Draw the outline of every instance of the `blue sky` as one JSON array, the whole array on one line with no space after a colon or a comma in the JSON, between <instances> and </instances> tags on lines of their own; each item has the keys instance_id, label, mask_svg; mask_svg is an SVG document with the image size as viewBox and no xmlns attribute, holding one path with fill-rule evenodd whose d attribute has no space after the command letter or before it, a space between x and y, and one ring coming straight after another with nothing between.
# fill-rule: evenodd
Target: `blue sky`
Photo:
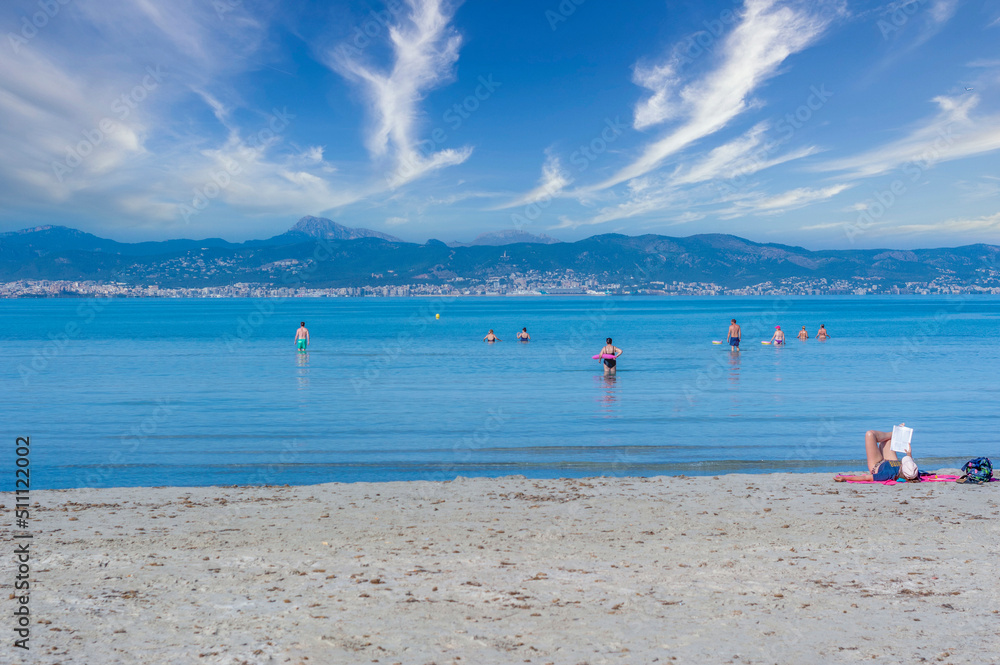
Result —
<instances>
[{"instance_id":1,"label":"blue sky","mask_svg":"<svg viewBox=\"0 0 1000 665\"><path fill-rule=\"evenodd\" d=\"M224 0L16 0L0 11L0 146L0 231L57 223L122 240L217 236L236 241L279 234L304 215L320 215L420 242L430 238L467 241L481 233L511 228L573 240L600 233L688 235L713 231L813 248L924 247L1000 241L1000 1L916 0L909 2L675 2L564 0L447 3L439 0L392 0L388 3Z\"/></svg>"}]
</instances>

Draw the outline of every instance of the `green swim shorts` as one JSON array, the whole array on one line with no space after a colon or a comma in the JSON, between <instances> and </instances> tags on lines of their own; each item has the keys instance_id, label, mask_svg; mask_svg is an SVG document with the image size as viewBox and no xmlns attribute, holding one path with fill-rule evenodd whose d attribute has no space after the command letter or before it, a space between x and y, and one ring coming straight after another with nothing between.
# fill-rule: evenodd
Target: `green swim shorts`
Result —
<instances>
[{"instance_id":1,"label":"green swim shorts","mask_svg":"<svg viewBox=\"0 0 1000 665\"><path fill-rule=\"evenodd\" d=\"M299 339L297 342L297 348L300 350L305 350L306 348L306 340L304 339Z\"/></svg>"}]
</instances>

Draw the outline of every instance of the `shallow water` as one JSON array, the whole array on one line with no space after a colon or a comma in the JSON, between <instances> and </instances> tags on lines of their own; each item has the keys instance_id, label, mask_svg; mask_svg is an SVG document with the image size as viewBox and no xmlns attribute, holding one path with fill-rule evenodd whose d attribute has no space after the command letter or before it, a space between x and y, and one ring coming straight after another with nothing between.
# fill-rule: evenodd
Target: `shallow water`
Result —
<instances>
[{"instance_id":1,"label":"shallow water","mask_svg":"<svg viewBox=\"0 0 1000 665\"><path fill-rule=\"evenodd\" d=\"M952 466L978 455L1000 456L997 436L1000 297L944 297L698 298L691 297L390 299L1 300L2 412L12 469L14 437L31 436L32 488L239 484L275 484L424 479L521 474L531 477L847 470L864 468L863 431L905 422L914 429L914 455L927 467ZM616 377L606 378L594 359L607 335L624 351ZM743 351L736 353L710 342L723 339L732 316L744 326ZM303 318L313 336L308 354L296 353L292 339ZM833 337L825 342L793 339L802 324L813 335L822 322ZM791 338L783 349L761 345L778 323ZM490 327L504 340L492 345L480 341ZM522 325L532 334L530 344L514 341Z\"/></svg>"}]
</instances>

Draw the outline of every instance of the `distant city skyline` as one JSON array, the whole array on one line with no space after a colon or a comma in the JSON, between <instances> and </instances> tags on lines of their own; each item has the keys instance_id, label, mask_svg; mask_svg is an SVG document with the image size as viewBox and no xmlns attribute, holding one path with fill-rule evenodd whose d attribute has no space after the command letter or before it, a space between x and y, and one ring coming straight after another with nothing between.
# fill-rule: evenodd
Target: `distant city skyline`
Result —
<instances>
[{"instance_id":1,"label":"distant city skyline","mask_svg":"<svg viewBox=\"0 0 1000 665\"><path fill-rule=\"evenodd\" d=\"M416 0L283 4L249 0L106 0L15 0L1 12L0 105L0 233L51 223L125 241L220 237L235 242L281 234L306 215L325 216L347 226L369 228L410 241L470 241L480 234L512 229L573 242L599 233L690 235L715 232L809 248L937 247L1000 242L1000 5L942 0L878 2L743 0L690 3L637 1L624 7L583 0L515 1L493 4Z\"/></svg>"}]
</instances>

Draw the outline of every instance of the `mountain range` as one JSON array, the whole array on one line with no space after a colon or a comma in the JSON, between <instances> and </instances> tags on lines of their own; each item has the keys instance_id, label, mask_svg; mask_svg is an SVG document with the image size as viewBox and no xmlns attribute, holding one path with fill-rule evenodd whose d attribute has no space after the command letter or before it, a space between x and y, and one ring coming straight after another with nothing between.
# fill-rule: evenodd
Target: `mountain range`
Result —
<instances>
[{"instance_id":1,"label":"mountain range","mask_svg":"<svg viewBox=\"0 0 1000 665\"><path fill-rule=\"evenodd\" d=\"M543 234L535 235L516 229L512 229L496 232L482 233L469 243L452 242L447 244L451 247L474 246L479 245L500 246L519 243L540 244L552 244L561 242L557 239Z\"/></svg>"},{"instance_id":2,"label":"mountain range","mask_svg":"<svg viewBox=\"0 0 1000 665\"><path fill-rule=\"evenodd\" d=\"M419 245L368 229L351 228L323 218L304 217L286 232L268 239L234 243L217 238L133 243L122 243L61 226L45 226L0 234L0 283L21 280L109 281L177 287L219 286L241 282L279 285L293 280L305 286L326 287L445 282L458 278L487 280L532 271L593 276L605 282L658 281L711 282L731 289L787 278L882 279L886 285L929 281L942 276L968 284L1000 268L1000 246L978 244L952 248L905 250L811 250L782 244L758 243L731 235L705 234L690 237L598 235L570 243L516 231L481 236L471 245L451 246L435 239Z\"/></svg>"}]
</instances>

